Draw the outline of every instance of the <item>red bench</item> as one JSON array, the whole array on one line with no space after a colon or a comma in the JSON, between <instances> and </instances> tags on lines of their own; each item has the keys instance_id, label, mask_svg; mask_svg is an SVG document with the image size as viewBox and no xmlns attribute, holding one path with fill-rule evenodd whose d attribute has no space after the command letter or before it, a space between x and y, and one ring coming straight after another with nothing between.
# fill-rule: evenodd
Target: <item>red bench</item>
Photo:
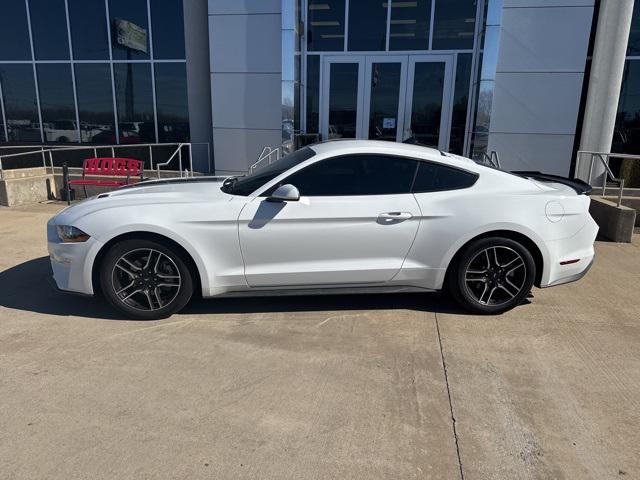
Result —
<instances>
[{"instance_id":1,"label":"red bench","mask_svg":"<svg viewBox=\"0 0 640 480\"><path fill-rule=\"evenodd\" d=\"M83 161L83 168L82 179L72 180L67 181L69 186L80 185L84 186L86 197L86 186L114 187L118 187L129 184L131 177L139 176L142 181L143 177L144 162L140 160L125 158L90 158ZM86 178L87 176L122 177L124 180L114 179L103 180Z\"/></svg>"}]
</instances>

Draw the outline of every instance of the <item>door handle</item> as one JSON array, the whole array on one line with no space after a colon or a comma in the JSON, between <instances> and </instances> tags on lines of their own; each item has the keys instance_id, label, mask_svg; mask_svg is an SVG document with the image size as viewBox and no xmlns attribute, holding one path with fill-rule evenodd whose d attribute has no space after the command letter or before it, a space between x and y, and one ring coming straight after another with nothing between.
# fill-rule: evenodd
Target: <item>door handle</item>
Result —
<instances>
[{"instance_id":1,"label":"door handle","mask_svg":"<svg viewBox=\"0 0 640 480\"><path fill-rule=\"evenodd\" d=\"M397 220L395 221L403 220L407 220L411 218L412 218L413 214L406 212L388 212L384 213L380 213L377 217L381 220Z\"/></svg>"}]
</instances>

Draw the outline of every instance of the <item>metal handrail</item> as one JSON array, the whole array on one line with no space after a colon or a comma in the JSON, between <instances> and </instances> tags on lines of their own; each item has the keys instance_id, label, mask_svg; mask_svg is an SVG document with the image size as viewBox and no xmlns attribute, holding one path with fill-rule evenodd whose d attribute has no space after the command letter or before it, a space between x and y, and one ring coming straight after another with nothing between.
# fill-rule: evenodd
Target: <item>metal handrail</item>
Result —
<instances>
[{"instance_id":1,"label":"metal handrail","mask_svg":"<svg viewBox=\"0 0 640 480\"><path fill-rule=\"evenodd\" d=\"M159 172L161 166L167 166L177 153L179 156L179 162L180 176L183 176L182 161L182 154L181 149L185 146L189 146L189 168L185 174L188 176L193 174L193 154L192 156L193 145L209 144L203 142L191 143L154 143L122 145L99 145L55 146L43 145L22 145L0 146L0 152L5 149L34 149L15 153L0 155L0 179L4 179L4 172L2 160L22 156L38 154L42 155L43 166L46 170L48 166L53 174L53 152L57 152L87 150L92 150L96 157L98 149L111 149L112 156L115 156L115 150L125 148L149 148L150 162L150 169L154 171L153 152L153 147L157 147L178 146L167 162L156 164L155 169ZM210 150L207 148L208 161L210 166ZM47 166L47 155L49 164Z\"/></svg>"},{"instance_id":2,"label":"metal handrail","mask_svg":"<svg viewBox=\"0 0 640 480\"><path fill-rule=\"evenodd\" d=\"M592 184L593 167L596 159L601 163L604 168L604 173L602 183L602 197L606 197L607 180L609 179L613 182L618 183L617 207L621 206L624 188L624 179L615 177L609 165L609 158L615 158L640 160L640 155L621 154L604 152L582 151L578 151L576 159L576 172L580 172L580 162L585 154L590 156L590 159L587 183Z\"/></svg>"},{"instance_id":3,"label":"metal handrail","mask_svg":"<svg viewBox=\"0 0 640 480\"><path fill-rule=\"evenodd\" d=\"M273 160L272 158L275 154L275 160L278 160L281 156L282 146L276 147L265 146L259 156L257 161L249 167L249 173L251 173L258 168L259 164L266 160L267 164L271 164Z\"/></svg>"},{"instance_id":4,"label":"metal handrail","mask_svg":"<svg viewBox=\"0 0 640 480\"><path fill-rule=\"evenodd\" d=\"M156 164L158 176L160 179L160 167L169 165L177 153L179 160L179 165L180 177L184 176L183 175L182 168L182 146L189 145L189 153L190 167L191 175L193 174L192 163L192 158L191 145L187 143L180 143L177 148L174 152L169 158L166 162ZM186 175L188 178L189 174L189 170L187 170Z\"/></svg>"},{"instance_id":5,"label":"metal handrail","mask_svg":"<svg viewBox=\"0 0 640 480\"><path fill-rule=\"evenodd\" d=\"M487 152L482 152L482 157L484 161L495 168L501 169L501 166L498 154L496 151L491 151L490 154L485 153Z\"/></svg>"}]
</instances>

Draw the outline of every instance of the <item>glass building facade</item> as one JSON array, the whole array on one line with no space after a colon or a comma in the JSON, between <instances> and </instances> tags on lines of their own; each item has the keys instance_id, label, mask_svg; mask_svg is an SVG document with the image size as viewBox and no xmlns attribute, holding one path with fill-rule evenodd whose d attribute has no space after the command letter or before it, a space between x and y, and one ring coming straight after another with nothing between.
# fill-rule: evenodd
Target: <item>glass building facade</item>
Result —
<instances>
[{"instance_id":1,"label":"glass building facade","mask_svg":"<svg viewBox=\"0 0 640 480\"><path fill-rule=\"evenodd\" d=\"M301 3L301 21L306 27L301 44L301 86L298 101L301 105L299 119L294 125L294 130L314 139L349 138L364 138L394 141L413 141L433 146L459 154L468 153L475 128L472 120L477 86L477 73L480 69L485 3L477 0L415 1L390 0L373 4L367 0L308 0Z\"/></svg>"},{"instance_id":2,"label":"glass building facade","mask_svg":"<svg viewBox=\"0 0 640 480\"><path fill-rule=\"evenodd\" d=\"M612 152L621 153L640 154L640 2L635 2L634 7L630 34L627 51L623 80L618 108L618 112L612 147Z\"/></svg>"},{"instance_id":3,"label":"glass building facade","mask_svg":"<svg viewBox=\"0 0 640 480\"><path fill-rule=\"evenodd\" d=\"M17 0L2 2L0 20L0 142L12 144L69 143L96 144L130 144L190 141L188 113L183 9L182 0Z\"/></svg>"}]
</instances>

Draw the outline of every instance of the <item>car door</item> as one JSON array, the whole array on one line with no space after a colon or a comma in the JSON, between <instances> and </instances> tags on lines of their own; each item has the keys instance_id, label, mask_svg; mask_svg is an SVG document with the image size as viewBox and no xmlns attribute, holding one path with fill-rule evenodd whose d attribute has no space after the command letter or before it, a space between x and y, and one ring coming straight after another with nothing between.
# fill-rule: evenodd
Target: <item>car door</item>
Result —
<instances>
[{"instance_id":1,"label":"car door","mask_svg":"<svg viewBox=\"0 0 640 480\"><path fill-rule=\"evenodd\" d=\"M344 284L379 284L389 281L399 271L416 235L420 219L418 204L410 191L418 162L407 158L367 154L336 157L320 160L292 174L246 205L239 217L239 236L245 267L245 274L248 285L252 287L337 285ZM266 197L280 184L292 184L298 188L301 196L298 201L277 202L269 201Z\"/></svg>"}]
</instances>

